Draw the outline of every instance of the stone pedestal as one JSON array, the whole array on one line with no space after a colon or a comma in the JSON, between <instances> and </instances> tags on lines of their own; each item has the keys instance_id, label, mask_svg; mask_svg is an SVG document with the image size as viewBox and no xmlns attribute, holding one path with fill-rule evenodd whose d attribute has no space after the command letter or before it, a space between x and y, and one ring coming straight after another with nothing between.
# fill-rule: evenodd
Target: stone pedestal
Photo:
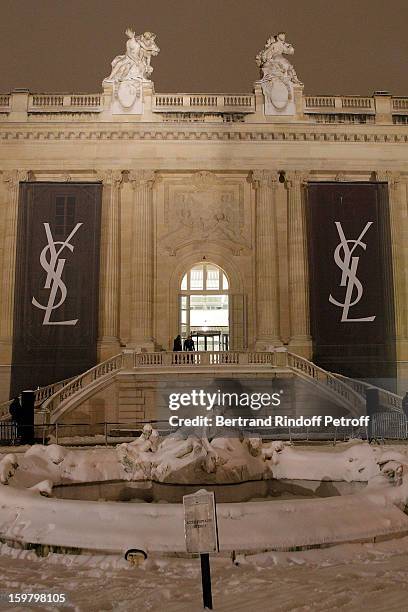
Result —
<instances>
[{"instance_id":1,"label":"stone pedestal","mask_svg":"<svg viewBox=\"0 0 408 612\"><path fill-rule=\"evenodd\" d=\"M279 302L279 281L276 206L275 197L278 177L276 173L264 170L253 172L253 181L256 192L256 311L257 317L255 346L257 350L266 350L282 344L280 337Z\"/></svg>"},{"instance_id":2,"label":"stone pedestal","mask_svg":"<svg viewBox=\"0 0 408 612\"><path fill-rule=\"evenodd\" d=\"M99 173L99 177L103 184L102 205L102 228L100 262L99 320L98 356L100 362L120 352L119 329L120 272L120 191L122 180L122 172L117 170L109 170Z\"/></svg>"},{"instance_id":3,"label":"stone pedestal","mask_svg":"<svg viewBox=\"0 0 408 612\"><path fill-rule=\"evenodd\" d=\"M312 345L310 333L310 322L309 299L307 241L307 233L305 213L305 201L304 192L306 176L300 172L286 172L286 184L288 192L288 248L289 270L289 297L290 319L290 335L289 350L294 353L310 359L312 355Z\"/></svg>"},{"instance_id":4,"label":"stone pedestal","mask_svg":"<svg viewBox=\"0 0 408 612\"><path fill-rule=\"evenodd\" d=\"M130 333L131 338L129 346L137 350L154 350L155 344L153 337L153 187L155 179L155 173L150 170L131 171L129 178L133 188L133 225L132 268L131 319Z\"/></svg>"}]
</instances>

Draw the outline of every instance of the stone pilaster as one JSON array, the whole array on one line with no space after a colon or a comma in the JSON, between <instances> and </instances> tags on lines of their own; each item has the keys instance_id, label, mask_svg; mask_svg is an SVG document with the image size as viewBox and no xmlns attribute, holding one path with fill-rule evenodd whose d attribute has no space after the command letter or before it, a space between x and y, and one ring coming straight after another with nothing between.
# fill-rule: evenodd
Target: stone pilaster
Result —
<instances>
[{"instance_id":1,"label":"stone pilaster","mask_svg":"<svg viewBox=\"0 0 408 612\"><path fill-rule=\"evenodd\" d=\"M256 334L256 349L261 350L267 350L273 346L281 345L280 332L279 275L276 206L276 191L278 180L277 173L264 170L252 172L253 183L256 190L256 311L257 315Z\"/></svg>"},{"instance_id":2,"label":"stone pilaster","mask_svg":"<svg viewBox=\"0 0 408 612\"><path fill-rule=\"evenodd\" d=\"M376 171L376 177L377 181L388 183L389 221L389 226L391 241L392 275L394 310L395 333L398 387L398 392L405 392L408 388L408 333L407 318L408 288L406 271L408 270L408 226L406 192L406 186L401 180L399 174L386 171Z\"/></svg>"},{"instance_id":3,"label":"stone pilaster","mask_svg":"<svg viewBox=\"0 0 408 612\"><path fill-rule=\"evenodd\" d=\"M99 317L99 327L98 348L99 360L104 360L120 352L119 327L120 280L120 191L122 183L122 171L114 170L107 170L98 173L98 177L102 182L103 186L102 199L102 225L100 259Z\"/></svg>"},{"instance_id":4,"label":"stone pilaster","mask_svg":"<svg viewBox=\"0 0 408 612\"><path fill-rule=\"evenodd\" d=\"M1 202L2 213L1 217L2 221L1 233L2 257L0 272L2 276L2 282L1 286L2 290L1 300L2 306L2 313L0 321L0 341L2 345L1 360L2 364L7 359L11 360L11 350L13 331L13 320L14 298L17 231L19 188L20 182L28 180L28 172L15 170L15 171L3 173L1 186L2 194L2 204Z\"/></svg>"},{"instance_id":5,"label":"stone pilaster","mask_svg":"<svg viewBox=\"0 0 408 612\"><path fill-rule=\"evenodd\" d=\"M9 391L12 355L14 301L17 232L19 187L20 182L28 180L29 173L25 171L15 170L3 173L0 179L0 263L1 295L0 299L1 305L0 328L0 402L9 398Z\"/></svg>"},{"instance_id":6,"label":"stone pilaster","mask_svg":"<svg viewBox=\"0 0 408 612\"><path fill-rule=\"evenodd\" d=\"M153 246L153 187L155 180L155 172L150 170L142 170L129 172L129 179L133 188L133 216L132 279L131 314L131 346L137 349L154 350L155 345L153 337Z\"/></svg>"},{"instance_id":7,"label":"stone pilaster","mask_svg":"<svg viewBox=\"0 0 408 612\"><path fill-rule=\"evenodd\" d=\"M310 332L309 287L307 242L307 234L305 208L305 200L306 174L296 171L286 173L286 185L288 193L288 248L289 270L289 298L290 320L290 335L289 350L307 358L311 358L312 346Z\"/></svg>"}]
</instances>

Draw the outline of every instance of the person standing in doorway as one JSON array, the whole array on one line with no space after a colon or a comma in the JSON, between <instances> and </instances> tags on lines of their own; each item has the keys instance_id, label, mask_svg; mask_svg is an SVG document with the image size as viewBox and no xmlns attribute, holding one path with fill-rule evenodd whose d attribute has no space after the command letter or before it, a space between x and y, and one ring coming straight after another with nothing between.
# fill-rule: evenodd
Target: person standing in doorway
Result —
<instances>
[{"instance_id":1,"label":"person standing in doorway","mask_svg":"<svg viewBox=\"0 0 408 612\"><path fill-rule=\"evenodd\" d=\"M185 339L184 344L184 351L195 351L195 344L191 332L190 335Z\"/></svg>"},{"instance_id":2,"label":"person standing in doorway","mask_svg":"<svg viewBox=\"0 0 408 612\"><path fill-rule=\"evenodd\" d=\"M181 336L179 335L174 339L173 346L173 351L179 352L177 351L182 351L182 343Z\"/></svg>"}]
</instances>

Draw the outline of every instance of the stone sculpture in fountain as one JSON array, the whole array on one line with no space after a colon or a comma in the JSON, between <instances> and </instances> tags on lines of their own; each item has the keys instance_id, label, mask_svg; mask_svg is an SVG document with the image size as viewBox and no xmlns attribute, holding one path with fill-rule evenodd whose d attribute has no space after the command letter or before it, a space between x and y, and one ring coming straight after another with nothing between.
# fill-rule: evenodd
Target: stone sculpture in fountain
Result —
<instances>
[{"instance_id":1,"label":"stone sculpture in fountain","mask_svg":"<svg viewBox=\"0 0 408 612\"><path fill-rule=\"evenodd\" d=\"M130 443L124 443L117 446L116 453L128 480L151 480L168 483L199 484L242 482L249 480L262 480L272 478L274 466L279 462L279 456L286 446L282 441L262 442L261 436L245 437L236 433L233 437L210 436L210 431L204 430L189 434L181 428L161 440L158 431L146 424L139 438Z\"/></svg>"},{"instance_id":2,"label":"stone sculpture in fountain","mask_svg":"<svg viewBox=\"0 0 408 612\"><path fill-rule=\"evenodd\" d=\"M142 89L143 83L151 83L150 77L153 71L151 64L151 56L157 56L160 50L155 41L156 35L150 32L146 32L136 36L134 31L129 28L125 32L128 38L126 45L126 53L115 57L111 64L112 68L110 75L104 79L103 84L105 87L111 84L113 89L113 95L112 114L139 114L143 112L142 101Z\"/></svg>"},{"instance_id":3,"label":"stone sculpture in fountain","mask_svg":"<svg viewBox=\"0 0 408 612\"><path fill-rule=\"evenodd\" d=\"M270 37L267 41L263 50L259 52L256 57L256 61L262 72L262 78L256 82L261 85L265 100L265 114L272 115L291 115L295 114L294 94L294 86L302 87L303 85L300 81L293 66L284 55L294 55L294 47L286 41L286 35L283 31L276 35Z\"/></svg>"}]
</instances>

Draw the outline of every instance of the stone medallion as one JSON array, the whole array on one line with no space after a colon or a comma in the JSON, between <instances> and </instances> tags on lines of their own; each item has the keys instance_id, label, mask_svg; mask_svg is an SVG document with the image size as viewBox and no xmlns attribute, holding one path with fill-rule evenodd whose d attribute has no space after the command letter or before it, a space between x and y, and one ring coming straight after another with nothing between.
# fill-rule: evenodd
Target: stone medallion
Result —
<instances>
[{"instance_id":1,"label":"stone medallion","mask_svg":"<svg viewBox=\"0 0 408 612\"><path fill-rule=\"evenodd\" d=\"M288 103L289 99L289 94L288 87L279 79L274 79L270 85L270 95L272 104L274 105L276 109L281 110L285 109Z\"/></svg>"},{"instance_id":2,"label":"stone medallion","mask_svg":"<svg viewBox=\"0 0 408 612\"><path fill-rule=\"evenodd\" d=\"M120 103L124 108L131 108L140 94L140 85L135 82L130 80L126 80L119 83L117 91L117 96Z\"/></svg>"}]
</instances>

